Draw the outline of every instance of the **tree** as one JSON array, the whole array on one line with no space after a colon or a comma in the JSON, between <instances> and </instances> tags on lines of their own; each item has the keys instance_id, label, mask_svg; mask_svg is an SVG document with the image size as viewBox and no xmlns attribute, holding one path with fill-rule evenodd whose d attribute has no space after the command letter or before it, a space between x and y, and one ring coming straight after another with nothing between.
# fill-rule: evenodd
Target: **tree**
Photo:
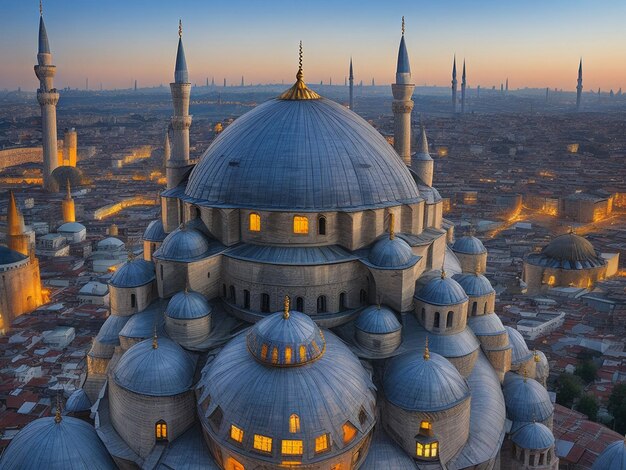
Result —
<instances>
[{"instance_id":1,"label":"tree","mask_svg":"<svg viewBox=\"0 0 626 470\"><path fill-rule=\"evenodd\" d=\"M584 382L584 383L588 384L596 380L597 372L597 366L589 359L588 359L578 364L575 370L575 375L579 376Z\"/></svg>"},{"instance_id":2,"label":"tree","mask_svg":"<svg viewBox=\"0 0 626 470\"><path fill-rule=\"evenodd\" d=\"M614 418L614 429L618 432L622 434L626 433L626 384L617 384L614 388L609 398L608 406L608 410Z\"/></svg>"},{"instance_id":3,"label":"tree","mask_svg":"<svg viewBox=\"0 0 626 470\"><path fill-rule=\"evenodd\" d=\"M597 414L599 407L598 403L596 399L593 395L588 394L584 394L580 399L576 408L580 412L588 416L589 420L593 421L597 421Z\"/></svg>"},{"instance_id":4,"label":"tree","mask_svg":"<svg viewBox=\"0 0 626 470\"><path fill-rule=\"evenodd\" d=\"M557 396L556 400L558 404L566 407L571 408L575 399L581 396L582 390L581 381L579 377L566 373L562 373L559 377L557 384Z\"/></svg>"}]
</instances>

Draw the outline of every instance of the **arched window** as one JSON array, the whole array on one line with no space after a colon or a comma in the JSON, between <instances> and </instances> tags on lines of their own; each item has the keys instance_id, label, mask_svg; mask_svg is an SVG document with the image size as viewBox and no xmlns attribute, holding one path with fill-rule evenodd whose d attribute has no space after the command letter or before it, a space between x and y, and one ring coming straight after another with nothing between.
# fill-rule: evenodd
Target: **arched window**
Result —
<instances>
[{"instance_id":1,"label":"arched window","mask_svg":"<svg viewBox=\"0 0 626 470\"><path fill-rule=\"evenodd\" d=\"M308 226L308 218L305 216L294 216L293 221L293 233L296 234L308 234L309 229Z\"/></svg>"},{"instance_id":2,"label":"arched window","mask_svg":"<svg viewBox=\"0 0 626 470\"><path fill-rule=\"evenodd\" d=\"M247 289L243 291L244 295L244 308L246 309L250 309L250 293Z\"/></svg>"},{"instance_id":3,"label":"arched window","mask_svg":"<svg viewBox=\"0 0 626 470\"><path fill-rule=\"evenodd\" d=\"M471 316L476 316L477 312L477 303L475 300L472 305Z\"/></svg>"},{"instance_id":4,"label":"arched window","mask_svg":"<svg viewBox=\"0 0 626 470\"><path fill-rule=\"evenodd\" d=\"M357 430L355 426L351 424L348 420L342 427L343 433L343 437L344 445L346 445L352 441L356 436L357 434Z\"/></svg>"},{"instance_id":5,"label":"arched window","mask_svg":"<svg viewBox=\"0 0 626 470\"><path fill-rule=\"evenodd\" d=\"M261 230L261 219L259 214L257 213L250 213L249 218L249 231L257 232Z\"/></svg>"},{"instance_id":6,"label":"arched window","mask_svg":"<svg viewBox=\"0 0 626 470\"><path fill-rule=\"evenodd\" d=\"M550 275L548 279L548 285L551 286L555 285L556 281L556 279L554 275Z\"/></svg>"},{"instance_id":7,"label":"arched window","mask_svg":"<svg viewBox=\"0 0 626 470\"><path fill-rule=\"evenodd\" d=\"M284 352L284 356L285 364L291 364L292 360L292 349L290 346L286 346Z\"/></svg>"},{"instance_id":8,"label":"arched window","mask_svg":"<svg viewBox=\"0 0 626 470\"><path fill-rule=\"evenodd\" d=\"M487 312L487 302L484 303L483 313L486 314Z\"/></svg>"},{"instance_id":9,"label":"arched window","mask_svg":"<svg viewBox=\"0 0 626 470\"><path fill-rule=\"evenodd\" d=\"M328 451L330 447L329 444L329 435L327 434L323 434L321 435L316 437L315 440L315 453L320 453Z\"/></svg>"},{"instance_id":10,"label":"arched window","mask_svg":"<svg viewBox=\"0 0 626 470\"><path fill-rule=\"evenodd\" d=\"M433 327L435 328L439 328L440 326L440 314L439 312L435 312L434 319Z\"/></svg>"},{"instance_id":11,"label":"arched window","mask_svg":"<svg viewBox=\"0 0 626 470\"><path fill-rule=\"evenodd\" d=\"M432 426L432 422L425 420L421 421L419 431L416 437L416 457L420 459L430 460L431 459L436 459L438 455L438 442L434 436Z\"/></svg>"},{"instance_id":12,"label":"arched window","mask_svg":"<svg viewBox=\"0 0 626 470\"><path fill-rule=\"evenodd\" d=\"M296 414L291 414L289 420L289 432L291 433L295 433L300 432L300 419L298 415Z\"/></svg>"},{"instance_id":13,"label":"arched window","mask_svg":"<svg viewBox=\"0 0 626 470\"><path fill-rule=\"evenodd\" d=\"M136 308L136 296L135 294L131 294L131 308Z\"/></svg>"},{"instance_id":14,"label":"arched window","mask_svg":"<svg viewBox=\"0 0 626 470\"><path fill-rule=\"evenodd\" d=\"M268 352L268 348L267 344L263 344L262 346L261 353L261 357L264 361L267 357Z\"/></svg>"},{"instance_id":15,"label":"arched window","mask_svg":"<svg viewBox=\"0 0 626 470\"><path fill-rule=\"evenodd\" d=\"M425 321L425 308L422 308L421 311L421 321L423 325Z\"/></svg>"},{"instance_id":16,"label":"arched window","mask_svg":"<svg viewBox=\"0 0 626 470\"><path fill-rule=\"evenodd\" d=\"M321 235L326 235L326 219L324 216L320 216L318 219L318 234Z\"/></svg>"},{"instance_id":17,"label":"arched window","mask_svg":"<svg viewBox=\"0 0 626 470\"><path fill-rule=\"evenodd\" d=\"M453 321L454 313L453 311L449 311L447 315L446 326L448 328L452 327L453 325Z\"/></svg>"},{"instance_id":18,"label":"arched window","mask_svg":"<svg viewBox=\"0 0 626 470\"><path fill-rule=\"evenodd\" d=\"M277 364L278 362L278 349L277 347L273 347L272 352L272 362L273 364Z\"/></svg>"},{"instance_id":19,"label":"arched window","mask_svg":"<svg viewBox=\"0 0 626 470\"><path fill-rule=\"evenodd\" d=\"M268 313L270 310L270 299L269 294L265 293L264 293L262 294L261 295L261 311L264 313Z\"/></svg>"},{"instance_id":20,"label":"arched window","mask_svg":"<svg viewBox=\"0 0 626 470\"><path fill-rule=\"evenodd\" d=\"M161 420L160 420L156 423L155 428L155 437L157 441L160 441L167 440L167 425L165 421Z\"/></svg>"},{"instance_id":21,"label":"arched window","mask_svg":"<svg viewBox=\"0 0 626 470\"><path fill-rule=\"evenodd\" d=\"M296 300L296 310L300 312L304 312L304 299L301 297L297 297Z\"/></svg>"},{"instance_id":22,"label":"arched window","mask_svg":"<svg viewBox=\"0 0 626 470\"><path fill-rule=\"evenodd\" d=\"M347 308L346 300L347 296L348 295L344 292L341 292L339 298L339 307L340 311L346 310Z\"/></svg>"},{"instance_id":23,"label":"arched window","mask_svg":"<svg viewBox=\"0 0 626 470\"><path fill-rule=\"evenodd\" d=\"M299 348L300 363L301 362L305 362L307 358L307 354L306 347L303 345L302 344Z\"/></svg>"},{"instance_id":24,"label":"arched window","mask_svg":"<svg viewBox=\"0 0 626 470\"><path fill-rule=\"evenodd\" d=\"M234 286L232 284L229 288L229 299L233 302L231 303L236 303L236 291Z\"/></svg>"},{"instance_id":25,"label":"arched window","mask_svg":"<svg viewBox=\"0 0 626 470\"><path fill-rule=\"evenodd\" d=\"M323 295L318 297L317 302L317 313L323 313L327 312L327 307L326 296Z\"/></svg>"},{"instance_id":26,"label":"arched window","mask_svg":"<svg viewBox=\"0 0 626 470\"><path fill-rule=\"evenodd\" d=\"M360 303L362 304L366 304L368 300L367 292L363 289L361 289L360 292Z\"/></svg>"}]
</instances>

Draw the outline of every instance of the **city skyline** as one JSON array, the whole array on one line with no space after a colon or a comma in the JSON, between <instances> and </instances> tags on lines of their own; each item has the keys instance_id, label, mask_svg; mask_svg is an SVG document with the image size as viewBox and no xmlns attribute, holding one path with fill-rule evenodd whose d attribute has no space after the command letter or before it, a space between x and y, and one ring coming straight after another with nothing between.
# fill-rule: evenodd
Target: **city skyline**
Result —
<instances>
[{"instance_id":1,"label":"city skyline","mask_svg":"<svg viewBox=\"0 0 626 470\"><path fill-rule=\"evenodd\" d=\"M216 83L240 84L242 74L247 83L290 83L295 72L298 40L303 40L305 51L305 78L309 83L329 82L342 84L348 73L349 58L353 56L356 82L387 84L393 82L394 53L402 14L407 18L406 40L413 68L413 79L417 85L449 86L453 55L467 60L468 86L497 87L508 78L511 90L524 87L575 90L578 61L583 57L585 76L585 91L619 89L626 70L626 53L619 47L626 35L620 28L618 19L626 7L616 2L586 18L583 29L577 19L584 13L584 2L552 2L547 6L534 2L531 8L486 1L469 6L457 1L445 6L399 2L374 15L369 11L370 3L343 2L337 6L321 1L304 15L280 0L268 6L238 0L234 8L191 1L178 6L162 5L155 6L143 1L127 5L117 1L108 2L106 11L99 4L70 1L44 3L44 15L55 62L59 69L56 87L84 88L88 77L91 89L131 88L137 79L139 87L157 86L171 82L172 38L176 38L178 18L182 18L191 83L202 85L214 78ZM0 54L14 66L0 76L0 88L34 90L37 85L32 73L38 12L37 2L9 4L0 22L0 28L5 36L0 43ZM282 28L267 28L278 20Z\"/></svg>"}]
</instances>

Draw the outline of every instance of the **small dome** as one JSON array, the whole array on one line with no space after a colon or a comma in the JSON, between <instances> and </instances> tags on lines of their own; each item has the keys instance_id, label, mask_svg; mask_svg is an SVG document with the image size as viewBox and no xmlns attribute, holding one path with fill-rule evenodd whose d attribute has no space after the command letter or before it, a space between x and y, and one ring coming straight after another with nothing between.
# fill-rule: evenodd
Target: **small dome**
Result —
<instances>
[{"instance_id":1,"label":"small dome","mask_svg":"<svg viewBox=\"0 0 626 470\"><path fill-rule=\"evenodd\" d=\"M151 282L155 279L155 271L154 264L139 258L137 258L122 265L113 275L110 280L110 285L119 288L129 288L142 286Z\"/></svg>"},{"instance_id":2,"label":"small dome","mask_svg":"<svg viewBox=\"0 0 626 470\"><path fill-rule=\"evenodd\" d=\"M468 319L468 324L473 332L477 336L490 336L507 334L507 331L498 315L494 313L490 313L485 315L471 316Z\"/></svg>"},{"instance_id":3,"label":"small dome","mask_svg":"<svg viewBox=\"0 0 626 470\"><path fill-rule=\"evenodd\" d=\"M60 233L77 233L82 231L86 231L86 227L82 224L77 222L69 222L63 224L57 228L57 232Z\"/></svg>"},{"instance_id":4,"label":"small dome","mask_svg":"<svg viewBox=\"0 0 626 470\"><path fill-rule=\"evenodd\" d=\"M124 242L123 242L117 238L113 237L108 237L96 243L98 250L109 250L118 249L124 246Z\"/></svg>"},{"instance_id":5,"label":"small dome","mask_svg":"<svg viewBox=\"0 0 626 470\"><path fill-rule=\"evenodd\" d=\"M144 232L143 237L144 240L156 242L162 242L166 238L167 234L164 230L161 218L151 221Z\"/></svg>"},{"instance_id":6,"label":"small dome","mask_svg":"<svg viewBox=\"0 0 626 470\"><path fill-rule=\"evenodd\" d=\"M605 449L596 459L592 467L592 470L626 470L626 440L619 440L609 445Z\"/></svg>"},{"instance_id":7,"label":"small dome","mask_svg":"<svg viewBox=\"0 0 626 470\"><path fill-rule=\"evenodd\" d=\"M160 247L154 253L155 258L172 261L194 261L203 258L209 249L209 244L205 236L198 230L183 226L178 228L167 236Z\"/></svg>"},{"instance_id":8,"label":"small dome","mask_svg":"<svg viewBox=\"0 0 626 470\"><path fill-rule=\"evenodd\" d=\"M508 418L515 423L519 423L542 422L548 419L553 413L554 409L547 390L536 380L529 378L524 378L514 373L510 372L506 374L503 387Z\"/></svg>"},{"instance_id":9,"label":"small dome","mask_svg":"<svg viewBox=\"0 0 626 470\"><path fill-rule=\"evenodd\" d=\"M418 258L413 255L411 248L406 241L398 237L390 238L387 236L377 241L371 250L368 257L369 262L376 267L391 268L398 268L407 267L414 264Z\"/></svg>"},{"instance_id":10,"label":"small dome","mask_svg":"<svg viewBox=\"0 0 626 470\"><path fill-rule=\"evenodd\" d=\"M536 371L535 375L538 380L542 381L547 379L549 375L549 363L546 356L542 351L539 350L535 352Z\"/></svg>"},{"instance_id":11,"label":"small dome","mask_svg":"<svg viewBox=\"0 0 626 470\"><path fill-rule=\"evenodd\" d=\"M292 311L287 315L283 312L277 312L256 323L247 335L248 351L260 362L270 365L284 366L305 364L314 361L324 354L326 343L321 330L309 316L300 312Z\"/></svg>"},{"instance_id":12,"label":"small dome","mask_svg":"<svg viewBox=\"0 0 626 470\"><path fill-rule=\"evenodd\" d=\"M392 310L386 307L372 305L363 310L355 322L355 327L363 332L373 334L385 334L392 333L399 330L402 327L396 316Z\"/></svg>"},{"instance_id":13,"label":"small dome","mask_svg":"<svg viewBox=\"0 0 626 470\"><path fill-rule=\"evenodd\" d=\"M47 417L36 419L24 427L12 440L0 459L0 468L7 470L29 470L52 469L77 470L112 470L117 468L98 436L94 427L84 421L76 418L65 416L57 423L54 417Z\"/></svg>"},{"instance_id":14,"label":"small dome","mask_svg":"<svg viewBox=\"0 0 626 470\"><path fill-rule=\"evenodd\" d=\"M178 319L189 320L203 317L210 314L212 310L208 302L202 294L191 291L184 291L178 293L171 298L166 309L165 313L169 318Z\"/></svg>"},{"instance_id":15,"label":"small dome","mask_svg":"<svg viewBox=\"0 0 626 470\"><path fill-rule=\"evenodd\" d=\"M511 327L507 326L504 328L506 328L509 338L509 342L512 347L512 354L511 361L513 365L519 365L529 360L533 356L529 349L523 337L519 331Z\"/></svg>"},{"instance_id":16,"label":"small dome","mask_svg":"<svg viewBox=\"0 0 626 470\"><path fill-rule=\"evenodd\" d=\"M452 247L453 251L464 254L470 254L474 255L486 253L486 249L481 241L477 238L473 236L464 236L457 239L454 243Z\"/></svg>"},{"instance_id":17,"label":"small dome","mask_svg":"<svg viewBox=\"0 0 626 470\"><path fill-rule=\"evenodd\" d=\"M455 274L453 277L462 287L468 296L473 297L479 297L495 293L495 291L489 280L483 274Z\"/></svg>"},{"instance_id":18,"label":"small dome","mask_svg":"<svg viewBox=\"0 0 626 470\"><path fill-rule=\"evenodd\" d=\"M555 443L555 439L552 433L548 427L541 423L533 422L523 426L512 435L512 441L519 447L529 450L544 450L552 447Z\"/></svg>"},{"instance_id":19,"label":"small dome","mask_svg":"<svg viewBox=\"0 0 626 470\"><path fill-rule=\"evenodd\" d=\"M586 269L603 266L607 262L600 256L598 256L593 246L589 241L582 237L573 233L568 233L556 237L546 246L542 249L541 253L532 253L528 255L527 260L530 264L553 268L566 269L571 270Z\"/></svg>"},{"instance_id":20,"label":"small dome","mask_svg":"<svg viewBox=\"0 0 626 470\"><path fill-rule=\"evenodd\" d=\"M53 183L53 189L56 191L66 190L67 182L69 180L71 188L76 188L87 183L87 181L82 172L79 168L71 166L59 166L52 171L51 176Z\"/></svg>"},{"instance_id":21,"label":"small dome","mask_svg":"<svg viewBox=\"0 0 626 470\"><path fill-rule=\"evenodd\" d=\"M413 459L395 442L386 435L383 430L378 430L375 434L369 449L366 459L360 469L361 470L399 469L406 470L418 470L418 467Z\"/></svg>"},{"instance_id":22,"label":"small dome","mask_svg":"<svg viewBox=\"0 0 626 470\"><path fill-rule=\"evenodd\" d=\"M17 263L21 261L24 261L28 259L28 257L19 252L11 249L5 246L0 246L0 265L7 265Z\"/></svg>"},{"instance_id":23,"label":"small dome","mask_svg":"<svg viewBox=\"0 0 626 470\"><path fill-rule=\"evenodd\" d=\"M470 397L470 391L466 381L449 361L438 354L430 352L428 360L414 350L392 358L384 374L383 383L385 396L388 401L401 409L409 411L431 412L446 410L462 402Z\"/></svg>"},{"instance_id":24,"label":"small dome","mask_svg":"<svg viewBox=\"0 0 626 470\"><path fill-rule=\"evenodd\" d=\"M64 412L68 413L73 412L82 412L90 410L92 404L84 389L80 388L73 392L67 400L66 403Z\"/></svg>"},{"instance_id":25,"label":"small dome","mask_svg":"<svg viewBox=\"0 0 626 470\"><path fill-rule=\"evenodd\" d=\"M451 278L443 276L436 277L427 282L415 295L416 299L425 303L433 305L456 305L468 301L468 297L460 284Z\"/></svg>"},{"instance_id":26,"label":"small dome","mask_svg":"<svg viewBox=\"0 0 626 470\"><path fill-rule=\"evenodd\" d=\"M159 338L156 342L156 348L153 339L148 339L134 345L124 353L117 364L113 373L113 378L120 387L135 393L148 396L172 396L188 391L192 386L195 367L194 361L183 349L172 340L165 338Z\"/></svg>"}]
</instances>

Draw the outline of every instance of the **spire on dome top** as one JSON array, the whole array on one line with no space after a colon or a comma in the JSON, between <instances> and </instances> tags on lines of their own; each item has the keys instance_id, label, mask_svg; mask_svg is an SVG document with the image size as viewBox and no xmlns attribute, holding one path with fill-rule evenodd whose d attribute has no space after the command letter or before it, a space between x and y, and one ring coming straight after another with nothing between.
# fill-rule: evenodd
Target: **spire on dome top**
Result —
<instances>
[{"instance_id":1,"label":"spire on dome top","mask_svg":"<svg viewBox=\"0 0 626 470\"><path fill-rule=\"evenodd\" d=\"M309 89L304 81L303 70L303 52L302 41L300 41L299 48L299 67L296 76L296 82L292 87L281 94L277 99L284 100L302 100L319 99L322 97L315 92Z\"/></svg>"},{"instance_id":2,"label":"spire on dome top","mask_svg":"<svg viewBox=\"0 0 626 470\"><path fill-rule=\"evenodd\" d=\"M179 26L178 30L179 38L177 54L176 58L175 71L175 83L189 83L188 71L186 61L182 40L182 20L179 20Z\"/></svg>"},{"instance_id":3,"label":"spire on dome top","mask_svg":"<svg viewBox=\"0 0 626 470\"><path fill-rule=\"evenodd\" d=\"M290 300L289 296L286 295L284 298L284 306L283 317L285 320L289 319L290 313Z\"/></svg>"},{"instance_id":4,"label":"spire on dome top","mask_svg":"<svg viewBox=\"0 0 626 470\"><path fill-rule=\"evenodd\" d=\"M55 416L54 420L56 424L58 424L62 421L61 408L61 402L60 397L57 393L56 407Z\"/></svg>"},{"instance_id":5,"label":"spire on dome top","mask_svg":"<svg viewBox=\"0 0 626 470\"><path fill-rule=\"evenodd\" d=\"M428 336L426 336L424 351L423 357L425 361L430 359L429 342Z\"/></svg>"},{"instance_id":6,"label":"spire on dome top","mask_svg":"<svg viewBox=\"0 0 626 470\"><path fill-rule=\"evenodd\" d=\"M349 79L353 79L354 78L353 71L353 64L352 57L350 57L349 75Z\"/></svg>"},{"instance_id":7,"label":"spire on dome top","mask_svg":"<svg viewBox=\"0 0 626 470\"><path fill-rule=\"evenodd\" d=\"M424 155L428 155L429 157L429 146L425 129L425 127L422 122L421 125L421 135L419 149L418 153Z\"/></svg>"},{"instance_id":8,"label":"spire on dome top","mask_svg":"<svg viewBox=\"0 0 626 470\"><path fill-rule=\"evenodd\" d=\"M40 12L39 35L39 39L38 54L49 54L50 50L48 38L43 18L43 8L41 0L39 8Z\"/></svg>"},{"instance_id":9,"label":"spire on dome top","mask_svg":"<svg viewBox=\"0 0 626 470\"><path fill-rule=\"evenodd\" d=\"M155 322L153 336L152 347L153 349L157 349L158 348L158 344L157 327Z\"/></svg>"}]
</instances>

